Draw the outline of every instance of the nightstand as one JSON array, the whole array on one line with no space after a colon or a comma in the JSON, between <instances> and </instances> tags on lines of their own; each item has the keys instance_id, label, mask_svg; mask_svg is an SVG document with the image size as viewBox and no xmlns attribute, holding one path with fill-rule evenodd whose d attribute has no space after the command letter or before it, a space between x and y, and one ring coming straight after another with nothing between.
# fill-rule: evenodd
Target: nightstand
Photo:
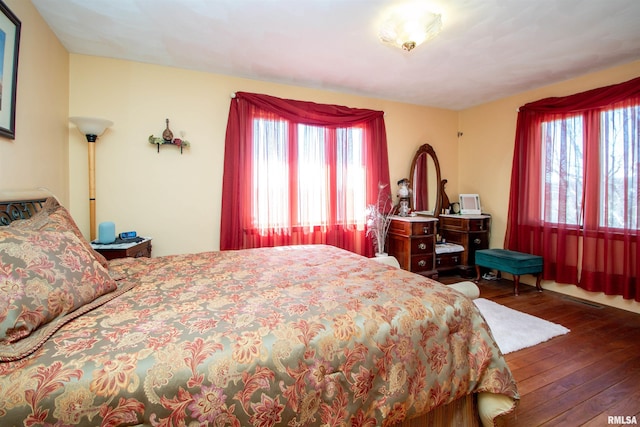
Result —
<instances>
[{"instance_id":1,"label":"nightstand","mask_svg":"<svg viewBox=\"0 0 640 427\"><path fill-rule=\"evenodd\" d=\"M119 258L132 257L136 258L141 257L151 257L151 253L152 247L150 238L144 238L144 240L139 242L124 243L104 244L91 243L93 249L100 253L108 260Z\"/></svg>"}]
</instances>

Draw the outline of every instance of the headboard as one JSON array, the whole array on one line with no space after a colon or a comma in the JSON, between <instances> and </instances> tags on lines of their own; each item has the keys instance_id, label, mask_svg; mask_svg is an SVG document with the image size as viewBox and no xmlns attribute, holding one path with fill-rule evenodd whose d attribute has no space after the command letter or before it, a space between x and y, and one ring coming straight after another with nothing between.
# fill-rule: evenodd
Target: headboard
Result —
<instances>
[{"instance_id":1,"label":"headboard","mask_svg":"<svg viewBox=\"0 0 640 427\"><path fill-rule=\"evenodd\" d=\"M51 193L41 190L34 190L32 191L0 191L0 226L4 226L9 225L12 221L29 218L41 209L44 203L48 197L54 197Z\"/></svg>"}]
</instances>

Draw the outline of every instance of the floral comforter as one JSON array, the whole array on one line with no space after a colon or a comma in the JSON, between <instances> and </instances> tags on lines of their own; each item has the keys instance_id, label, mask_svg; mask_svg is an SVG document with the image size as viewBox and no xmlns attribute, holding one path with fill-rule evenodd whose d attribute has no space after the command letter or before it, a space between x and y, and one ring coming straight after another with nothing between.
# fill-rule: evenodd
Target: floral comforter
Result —
<instances>
[{"instance_id":1,"label":"floral comforter","mask_svg":"<svg viewBox=\"0 0 640 427\"><path fill-rule=\"evenodd\" d=\"M486 391L518 398L515 381L477 309L469 299L439 283L333 247L318 245L233 251L111 261L109 271L122 287L137 283L132 289L61 327L34 354L17 361L0 363L0 425L139 425L165 426L190 424L220 426L392 425L473 392Z\"/></svg>"}]
</instances>

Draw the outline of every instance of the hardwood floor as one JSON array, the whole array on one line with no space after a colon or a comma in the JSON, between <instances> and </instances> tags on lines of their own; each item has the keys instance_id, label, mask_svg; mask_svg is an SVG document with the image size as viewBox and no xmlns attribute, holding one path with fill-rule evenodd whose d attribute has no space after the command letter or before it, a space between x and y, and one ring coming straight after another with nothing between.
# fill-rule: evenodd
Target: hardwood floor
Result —
<instances>
[{"instance_id":1,"label":"hardwood floor","mask_svg":"<svg viewBox=\"0 0 640 427\"><path fill-rule=\"evenodd\" d=\"M517 381L521 399L515 412L505 417L504 421L506 426L594 426L627 425L632 422L640 423L640 315L630 312L577 299L547 290L540 293L530 286L520 285L520 296L513 296L513 282L501 278L500 282L480 280L481 297L562 325L570 329L570 333L532 347L508 354L505 358ZM442 283L451 283L467 279L455 277L439 277ZM513 325L525 329L528 325ZM610 415L618 418L609 419Z\"/></svg>"}]
</instances>

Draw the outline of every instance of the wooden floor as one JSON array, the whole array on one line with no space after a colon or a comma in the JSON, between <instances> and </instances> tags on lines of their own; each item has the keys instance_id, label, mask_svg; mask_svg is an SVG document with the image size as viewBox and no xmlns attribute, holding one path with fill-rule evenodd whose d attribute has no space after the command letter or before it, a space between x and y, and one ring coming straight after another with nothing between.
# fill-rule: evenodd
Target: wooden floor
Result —
<instances>
[{"instance_id":1,"label":"wooden floor","mask_svg":"<svg viewBox=\"0 0 640 427\"><path fill-rule=\"evenodd\" d=\"M624 421L634 421L623 417L623 423L610 423L609 416L634 417L640 424L640 315L630 312L577 299L547 290L538 293L533 286L520 285L520 296L513 296L513 282L503 279L496 281L480 280L481 297L562 325L570 329L569 333L533 347L508 354L505 358L516 379L521 399L515 412L504 419L506 426L595 426L626 425ZM441 276L439 280L445 284L468 279ZM526 328L528 325L513 325L514 328Z\"/></svg>"}]
</instances>

